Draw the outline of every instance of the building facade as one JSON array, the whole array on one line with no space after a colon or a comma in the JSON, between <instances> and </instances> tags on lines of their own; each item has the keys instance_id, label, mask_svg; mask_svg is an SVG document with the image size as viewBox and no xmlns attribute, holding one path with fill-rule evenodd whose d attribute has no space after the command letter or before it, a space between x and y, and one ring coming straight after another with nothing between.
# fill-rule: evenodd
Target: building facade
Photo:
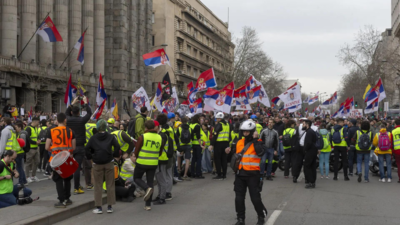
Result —
<instances>
[{"instance_id":1,"label":"building facade","mask_svg":"<svg viewBox=\"0 0 400 225\"><path fill-rule=\"evenodd\" d=\"M33 106L36 111L53 112L64 111L65 105L63 101L69 75L72 74L72 83L77 86L78 80L86 90L93 110L98 82L98 77L101 72L110 105L115 97L120 106L121 113L124 99L132 109L130 98L133 92L141 86L151 92L151 70L145 67L141 56L151 50L152 38L152 0L7 0L1 0L0 5L0 87L2 91L2 106L6 102L18 105L25 104L26 110ZM63 39L63 42L45 43L40 36L34 34L46 15L50 16ZM84 65L80 64L77 60L78 51L72 48L87 28L84 38Z\"/></svg>"},{"instance_id":2,"label":"building facade","mask_svg":"<svg viewBox=\"0 0 400 225\"><path fill-rule=\"evenodd\" d=\"M233 61L234 45L231 40L231 34L228 30L228 24L222 21L208 8L199 0L153 0L153 13L152 20L153 24L152 39L153 50L164 48L170 60L171 66L161 66L156 68L153 72L153 91L157 83L161 81L164 75L168 72L170 76L172 84L177 87L177 93L182 102L187 96L187 86L192 80L195 85L199 74L213 67L216 77L218 88L221 88L231 81L226 76L232 67Z\"/></svg>"}]
</instances>

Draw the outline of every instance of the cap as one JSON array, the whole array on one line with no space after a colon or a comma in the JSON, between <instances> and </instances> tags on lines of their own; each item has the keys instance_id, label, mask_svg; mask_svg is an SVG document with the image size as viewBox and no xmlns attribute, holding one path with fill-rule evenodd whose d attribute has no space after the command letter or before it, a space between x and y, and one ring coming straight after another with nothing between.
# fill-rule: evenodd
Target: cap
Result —
<instances>
[{"instance_id":1,"label":"cap","mask_svg":"<svg viewBox=\"0 0 400 225\"><path fill-rule=\"evenodd\" d=\"M160 125L158 121L154 120L154 122L155 126L159 126Z\"/></svg>"}]
</instances>

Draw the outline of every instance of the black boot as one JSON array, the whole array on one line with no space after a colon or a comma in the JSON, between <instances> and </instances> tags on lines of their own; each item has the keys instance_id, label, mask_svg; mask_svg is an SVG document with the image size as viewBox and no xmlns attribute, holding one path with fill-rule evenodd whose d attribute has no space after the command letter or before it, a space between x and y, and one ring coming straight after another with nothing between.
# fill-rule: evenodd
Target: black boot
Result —
<instances>
[{"instance_id":1,"label":"black boot","mask_svg":"<svg viewBox=\"0 0 400 225\"><path fill-rule=\"evenodd\" d=\"M297 177L293 177L293 183L297 183Z\"/></svg>"},{"instance_id":2,"label":"black boot","mask_svg":"<svg viewBox=\"0 0 400 225\"><path fill-rule=\"evenodd\" d=\"M152 202L156 202L160 200L160 197L158 196L153 200L152 201Z\"/></svg>"},{"instance_id":3,"label":"black boot","mask_svg":"<svg viewBox=\"0 0 400 225\"><path fill-rule=\"evenodd\" d=\"M264 225L265 223L265 218L263 217L258 217L258 221L256 225Z\"/></svg>"},{"instance_id":4,"label":"black boot","mask_svg":"<svg viewBox=\"0 0 400 225\"><path fill-rule=\"evenodd\" d=\"M315 182L314 184L310 183L307 183L305 187L306 189L310 189L315 188Z\"/></svg>"},{"instance_id":5,"label":"black boot","mask_svg":"<svg viewBox=\"0 0 400 225\"><path fill-rule=\"evenodd\" d=\"M165 199L160 199L157 201L152 203L155 205L161 205L166 203Z\"/></svg>"},{"instance_id":6,"label":"black boot","mask_svg":"<svg viewBox=\"0 0 400 225\"><path fill-rule=\"evenodd\" d=\"M267 180L272 181L273 180L271 176L267 176L266 179Z\"/></svg>"},{"instance_id":7,"label":"black boot","mask_svg":"<svg viewBox=\"0 0 400 225\"><path fill-rule=\"evenodd\" d=\"M245 223L244 219L240 218L237 219L237 223L234 224L236 225L245 225Z\"/></svg>"}]
</instances>

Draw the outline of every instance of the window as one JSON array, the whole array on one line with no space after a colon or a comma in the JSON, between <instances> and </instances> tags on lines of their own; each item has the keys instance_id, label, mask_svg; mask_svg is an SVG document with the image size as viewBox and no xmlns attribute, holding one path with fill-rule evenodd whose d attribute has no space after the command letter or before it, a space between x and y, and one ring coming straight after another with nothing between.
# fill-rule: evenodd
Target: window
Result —
<instances>
[{"instance_id":1,"label":"window","mask_svg":"<svg viewBox=\"0 0 400 225\"><path fill-rule=\"evenodd\" d=\"M190 75L191 73L191 67L189 66L187 66L187 74Z\"/></svg>"},{"instance_id":2,"label":"window","mask_svg":"<svg viewBox=\"0 0 400 225\"><path fill-rule=\"evenodd\" d=\"M191 27L188 23L187 26L187 33L189 33L190 35L191 31Z\"/></svg>"},{"instance_id":3,"label":"window","mask_svg":"<svg viewBox=\"0 0 400 225\"><path fill-rule=\"evenodd\" d=\"M152 35L152 46L155 46L155 35Z\"/></svg>"},{"instance_id":4,"label":"window","mask_svg":"<svg viewBox=\"0 0 400 225\"><path fill-rule=\"evenodd\" d=\"M214 65L214 59L212 59L212 65Z\"/></svg>"},{"instance_id":5,"label":"window","mask_svg":"<svg viewBox=\"0 0 400 225\"><path fill-rule=\"evenodd\" d=\"M151 21L153 25L155 22L155 14L156 13L152 12Z\"/></svg>"},{"instance_id":6,"label":"window","mask_svg":"<svg viewBox=\"0 0 400 225\"><path fill-rule=\"evenodd\" d=\"M209 46L210 44L210 40L207 36L206 41L206 45Z\"/></svg>"},{"instance_id":7,"label":"window","mask_svg":"<svg viewBox=\"0 0 400 225\"><path fill-rule=\"evenodd\" d=\"M209 63L209 56L207 54L206 58L206 62Z\"/></svg>"},{"instance_id":8,"label":"window","mask_svg":"<svg viewBox=\"0 0 400 225\"><path fill-rule=\"evenodd\" d=\"M198 50L197 49L193 49L193 57L197 58L197 54Z\"/></svg>"},{"instance_id":9,"label":"window","mask_svg":"<svg viewBox=\"0 0 400 225\"><path fill-rule=\"evenodd\" d=\"M190 55L191 55L191 46L187 45L187 54Z\"/></svg>"},{"instance_id":10,"label":"window","mask_svg":"<svg viewBox=\"0 0 400 225\"><path fill-rule=\"evenodd\" d=\"M179 19L177 22L177 29L180 30L181 28L181 23Z\"/></svg>"},{"instance_id":11,"label":"window","mask_svg":"<svg viewBox=\"0 0 400 225\"><path fill-rule=\"evenodd\" d=\"M199 37L201 42L203 42L203 34L199 33Z\"/></svg>"},{"instance_id":12,"label":"window","mask_svg":"<svg viewBox=\"0 0 400 225\"><path fill-rule=\"evenodd\" d=\"M183 51L183 43L180 41L178 41L178 51L181 52Z\"/></svg>"},{"instance_id":13,"label":"window","mask_svg":"<svg viewBox=\"0 0 400 225\"><path fill-rule=\"evenodd\" d=\"M197 69L194 68L193 71L193 77L195 77L196 79L197 73Z\"/></svg>"},{"instance_id":14,"label":"window","mask_svg":"<svg viewBox=\"0 0 400 225\"><path fill-rule=\"evenodd\" d=\"M183 64L180 62L177 63L178 71L182 71L183 69Z\"/></svg>"},{"instance_id":15,"label":"window","mask_svg":"<svg viewBox=\"0 0 400 225\"><path fill-rule=\"evenodd\" d=\"M195 28L194 30L194 34L193 35L196 40L197 37L197 32L198 32Z\"/></svg>"},{"instance_id":16,"label":"window","mask_svg":"<svg viewBox=\"0 0 400 225\"><path fill-rule=\"evenodd\" d=\"M203 54L204 53L200 52L200 60L203 60Z\"/></svg>"}]
</instances>

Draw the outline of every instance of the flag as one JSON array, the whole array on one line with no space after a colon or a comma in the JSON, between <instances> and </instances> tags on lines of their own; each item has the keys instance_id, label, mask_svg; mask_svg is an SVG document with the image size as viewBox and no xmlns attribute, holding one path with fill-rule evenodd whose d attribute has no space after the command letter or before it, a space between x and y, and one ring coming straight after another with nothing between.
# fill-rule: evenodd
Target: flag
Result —
<instances>
[{"instance_id":1,"label":"flag","mask_svg":"<svg viewBox=\"0 0 400 225\"><path fill-rule=\"evenodd\" d=\"M78 51L77 62L78 60L81 64L82 66L84 63L84 37L86 30L79 39L77 43L75 44L74 48L78 50L79 52Z\"/></svg>"},{"instance_id":2,"label":"flag","mask_svg":"<svg viewBox=\"0 0 400 225\"><path fill-rule=\"evenodd\" d=\"M187 86L187 92L189 93L194 90L193 81L191 81Z\"/></svg>"},{"instance_id":3,"label":"flag","mask_svg":"<svg viewBox=\"0 0 400 225\"><path fill-rule=\"evenodd\" d=\"M128 117L131 117L128 107L128 106L125 99L124 98L123 108L125 112L130 116Z\"/></svg>"},{"instance_id":4,"label":"flag","mask_svg":"<svg viewBox=\"0 0 400 225\"><path fill-rule=\"evenodd\" d=\"M321 104L321 105L319 106L324 108L329 106L330 104L331 106L332 98L332 97L328 99Z\"/></svg>"},{"instance_id":5,"label":"flag","mask_svg":"<svg viewBox=\"0 0 400 225\"><path fill-rule=\"evenodd\" d=\"M308 112L308 108L305 109L305 114L309 113Z\"/></svg>"},{"instance_id":6,"label":"flag","mask_svg":"<svg viewBox=\"0 0 400 225\"><path fill-rule=\"evenodd\" d=\"M71 81L72 77L71 79L71 73L68 81L66 90L64 98L64 102L68 108L70 106L72 101L74 97L73 96L73 89L72 85L73 86ZM76 88L74 89L75 91L75 95L76 93Z\"/></svg>"},{"instance_id":7,"label":"flag","mask_svg":"<svg viewBox=\"0 0 400 225\"><path fill-rule=\"evenodd\" d=\"M317 95L312 98L310 98L308 104L311 105L316 102L318 101L319 96Z\"/></svg>"},{"instance_id":8,"label":"flag","mask_svg":"<svg viewBox=\"0 0 400 225\"><path fill-rule=\"evenodd\" d=\"M132 94L132 100L133 108L139 113L141 113L140 109L142 108L140 107L147 107L148 110L152 110L151 109L150 101L146 92L144 88L142 87L140 87L136 92Z\"/></svg>"},{"instance_id":9,"label":"flag","mask_svg":"<svg viewBox=\"0 0 400 225\"><path fill-rule=\"evenodd\" d=\"M236 93L234 97L235 97L236 105L236 110L252 110L252 109L248 101L248 99L246 93Z\"/></svg>"},{"instance_id":10,"label":"flag","mask_svg":"<svg viewBox=\"0 0 400 225\"><path fill-rule=\"evenodd\" d=\"M168 100L171 97L172 93L172 86L170 78L168 71L164 76L161 83L162 85L163 90L162 101Z\"/></svg>"},{"instance_id":11,"label":"flag","mask_svg":"<svg viewBox=\"0 0 400 225\"><path fill-rule=\"evenodd\" d=\"M373 113L378 111L379 107L379 98L375 98L375 100L371 102L371 104L367 106L365 110L364 111L365 114L368 114Z\"/></svg>"},{"instance_id":12,"label":"flag","mask_svg":"<svg viewBox=\"0 0 400 225\"><path fill-rule=\"evenodd\" d=\"M234 90L234 83L232 80L232 82L226 85L222 90Z\"/></svg>"},{"instance_id":13,"label":"flag","mask_svg":"<svg viewBox=\"0 0 400 225\"><path fill-rule=\"evenodd\" d=\"M369 94L367 96L366 94L365 102L366 102L368 106L372 104L371 103L375 101L376 97L378 99L378 103L384 99L386 98L386 96L383 84L381 79L379 79L376 85L371 90Z\"/></svg>"},{"instance_id":14,"label":"flag","mask_svg":"<svg viewBox=\"0 0 400 225\"><path fill-rule=\"evenodd\" d=\"M223 90L219 91L208 87L207 91L204 96L204 101L205 105L208 105L212 107L216 110L219 110L226 113L230 113L232 101L233 99L233 90Z\"/></svg>"},{"instance_id":15,"label":"flag","mask_svg":"<svg viewBox=\"0 0 400 225\"><path fill-rule=\"evenodd\" d=\"M159 81L156 91L156 96L155 94L154 104L159 112L165 112L165 110L163 106L162 105L162 89L161 84Z\"/></svg>"},{"instance_id":16,"label":"flag","mask_svg":"<svg viewBox=\"0 0 400 225\"><path fill-rule=\"evenodd\" d=\"M363 96L364 101L367 95L368 96L371 90L371 86L372 85L368 84L365 90L365 92Z\"/></svg>"},{"instance_id":17,"label":"flag","mask_svg":"<svg viewBox=\"0 0 400 225\"><path fill-rule=\"evenodd\" d=\"M187 98L190 103L192 103L197 99L196 94L198 93L197 89L194 89L188 93L188 97Z\"/></svg>"},{"instance_id":18,"label":"flag","mask_svg":"<svg viewBox=\"0 0 400 225\"><path fill-rule=\"evenodd\" d=\"M145 64L146 66L150 66L154 68L158 67L159 66L169 64L167 65L171 66L167 54L166 54L164 49L159 49L155 51L150 53L145 54L142 56Z\"/></svg>"},{"instance_id":19,"label":"flag","mask_svg":"<svg viewBox=\"0 0 400 225\"><path fill-rule=\"evenodd\" d=\"M47 16L47 17L42 24L41 24L36 32L36 34L39 34L42 38L44 42L62 42L63 40L61 36L58 31L53 22L49 16Z\"/></svg>"},{"instance_id":20,"label":"flag","mask_svg":"<svg viewBox=\"0 0 400 225\"><path fill-rule=\"evenodd\" d=\"M101 72L99 75L99 80L97 92L96 98L96 102L98 107L102 104L103 104L104 100L107 100L107 94L106 94L103 82ZM104 103L104 108L108 109L107 108L106 103Z\"/></svg>"},{"instance_id":21,"label":"flag","mask_svg":"<svg viewBox=\"0 0 400 225\"><path fill-rule=\"evenodd\" d=\"M180 104L178 109L177 112L182 116L186 115L191 112L190 111L189 104L190 104L188 100L183 101L181 104Z\"/></svg>"},{"instance_id":22,"label":"flag","mask_svg":"<svg viewBox=\"0 0 400 225\"><path fill-rule=\"evenodd\" d=\"M257 99L258 101L259 102L266 106L267 107L271 107L269 98L262 83L257 80L253 77L253 79L256 87L257 86L261 86L260 93Z\"/></svg>"},{"instance_id":23,"label":"flag","mask_svg":"<svg viewBox=\"0 0 400 225\"><path fill-rule=\"evenodd\" d=\"M245 83L246 91L250 91L253 87L254 89L254 77L251 75L246 81Z\"/></svg>"},{"instance_id":24,"label":"flag","mask_svg":"<svg viewBox=\"0 0 400 225\"><path fill-rule=\"evenodd\" d=\"M102 103L99 105L95 111L92 116L92 119L95 120L99 119L102 114L104 108L106 103L106 99L104 99Z\"/></svg>"},{"instance_id":25,"label":"flag","mask_svg":"<svg viewBox=\"0 0 400 225\"><path fill-rule=\"evenodd\" d=\"M217 85L213 68L212 68L208 70L207 70L200 74L196 83L195 90L196 88L198 92L205 91L209 88L212 88L217 86Z\"/></svg>"},{"instance_id":26,"label":"flag","mask_svg":"<svg viewBox=\"0 0 400 225\"><path fill-rule=\"evenodd\" d=\"M288 108L288 112L291 113L295 112L301 109L301 104L294 106Z\"/></svg>"},{"instance_id":27,"label":"flag","mask_svg":"<svg viewBox=\"0 0 400 225\"><path fill-rule=\"evenodd\" d=\"M198 99L189 106L190 112L194 115L200 113L202 113L203 109L202 104L202 99L200 98Z\"/></svg>"},{"instance_id":28,"label":"flag","mask_svg":"<svg viewBox=\"0 0 400 225\"><path fill-rule=\"evenodd\" d=\"M336 91L333 95L331 100L332 100L331 104L336 104L337 102L337 93Z\"/></svg>"},{"instance_id":29,"label":"flag","mask_svg":"<svg viewBox=\"0 0 400 225\"><path fill-rule=\"evenodd\" d=\"M309 96L307 96L307 98L302 102L304 103L308 103L309 101Z\"/></svg>"},{"instance_id":30,"label":"flag","mask_svg":"<svg viewBox=\"0 0 400 225\"><path fill-rule=\"evenodd\" d=\"M256 103L258 99L261 92L261 86L256 86L258 87L253 88L246 92L248 100L250 104Z\"/></svg>"},{"instance_id":31,"label":"flag","mask_svg":"<svg viewBox=\"0 0 400 225\"><path fill-rule=\"evenodd\" d=\"M163 101L162 105L167 112L175 112L175 108L179 105L179 100L176 92L176 88L174 86L172 89L172 93L171 98L165 101Z\"/></svg>"},{"instance_id":32,"label":"flag","mask_svg":"<svg viewBox=\"0 0 400 225\"><path fill-rule=\"evenodd\" d=\"M271 100L273 103L273 104L278 106L279 105L281 101L279 97L276 97Z\"/></svg>"},{"instance_id":33,"label":"flag","mask_svg":"<svg viewBox=\"0 0 400 225\"><path fill-rule=\"evenodd\" d=\"M349 110L354 109L354 97L350 98L352 99L349 99L345 102L344 109L345 114L351 113L349 112L351 111Z\"/></svg>"},{"instance_id":34,"label":"flag","mask_svg":"<svg viewBox=\"0 0 400 225\"><path fill-rule=\"evenodd\" d=\"M299 105L302 103L301 96L301 91L300 84L299 86L296 82L296 85L292 87L280 95L278 96L280 100L284 102L284 107L285 109L290 108L290 107Z\"/></svg>"},{"instance_id":35,"label":"flag","mask_svg":"<svg viewBox=\"0 0 400 225\"><path fill-rule=\"evenodd\" d=\"M32 105L31 108L29 112L28 113L30 121L32 121L32 116L33 114Z\"/></svg>"},{"instance_id":36,"label":"flag","mask_svg":"<svg viewBox=\"0 0 400 225\"><path fill-rule=\"evenodd\" d=\"M115 119L118 120L119 120L118 111L118 105L116 101L116 99L114 99L114 100L111 107L111 112Z\"/></svg>"},{"instance_id":37,"label":"flag","mask_svg":"<svg viewBox=\"0 0 400 225\"><path fill-rule=\"evenodd\" d=\"M340 111L336 111L331 117L333 118L337 118L338 116L338 112Z\"/></svg>"}]
</instances>

